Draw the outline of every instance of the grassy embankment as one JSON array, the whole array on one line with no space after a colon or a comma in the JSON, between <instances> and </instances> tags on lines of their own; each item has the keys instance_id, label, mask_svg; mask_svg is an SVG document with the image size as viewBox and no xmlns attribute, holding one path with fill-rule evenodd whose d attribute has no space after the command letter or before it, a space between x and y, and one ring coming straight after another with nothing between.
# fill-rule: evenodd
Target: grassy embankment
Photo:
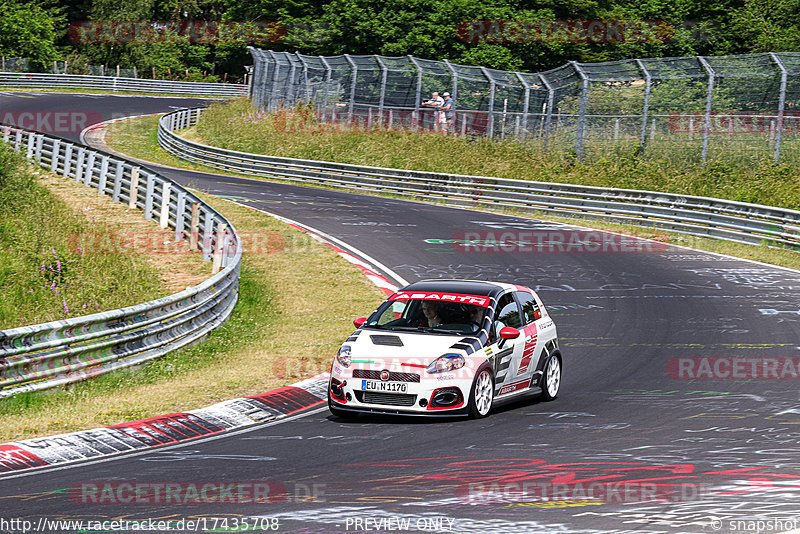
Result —
<instances>
[{"instance_id":1,"label":"grassy embankment","mask_svg":"<svg viewBox=\"0 0 800 534\"><path fill-rule=\"evenodd\" d=\"M120 371L65 388L24 394L0 401L0 442L115 424L125 421L196 408L238 396L258 394L325 370L335 349L352 329L351 320L376 306L382 296L358 270L330 250L283 223L217 198L203 198L231 220L242 235L257 236L258 250L246 249L242 267L239 302L230 320L199 345L172 353L134 372ZM210 264L199 260L198 254L93 254L87 249L79 253L64 237L79 232L89 232L89 243L99 243L91 238L125 224L126 233L133 224L136 232L154 231L158 227L126 208L60 177L44 177L2 149L0 156L0 248L4 260L0 277L4 328L138 303L178 291L209 276ZM48 188L64 200L53 198ZM69 311L64 313L64 298Z\"/></svg>"},{"instance_id":2,"label":"grassy embankment","mask_svg":"<svg viewBox=\"0 0 800 534\"><path fill-rule=\"evenodd\" d=\"M672 161L621 157L602 159L590 165L583 165L568 157L543 151L540 146L532 144L524 147L513 141L504 142L447 137L438 134L380 130L369 132L319 124L309 114L283 113L274 116L253 110L247 100L240 99L214 105L204 114L200 124L181 133L190 139L230 149L305 159L317 159L367 165L601 186L650 190L714 197L791 208L800 206L800 171L790 164L755 163L734 159L726 163L710 163L705 167ZM666 241L676 244L800 269L800 254L791 251L695 237L635 226L592 221L584 223L593 227ZM157 119L152 116L111 125L112 138L123 140L132 155L166 164L216 172L220 171L181 161L159 149L156 137ZM565 220L545 213L534 214L503 210L518 215L557 220Z\"/></svg>"}]
</instances>

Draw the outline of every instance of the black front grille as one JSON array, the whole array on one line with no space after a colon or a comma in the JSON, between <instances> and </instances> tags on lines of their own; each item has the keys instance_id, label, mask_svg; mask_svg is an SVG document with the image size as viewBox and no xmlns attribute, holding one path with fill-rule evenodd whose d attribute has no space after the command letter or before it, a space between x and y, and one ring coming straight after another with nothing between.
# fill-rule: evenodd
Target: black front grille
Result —
<instances>
[{"instance_id":1,"label":"black front grille","mask_svg":"<svg viewBox=\"0 0 800 534\"><path fill-rule=\"evenodd\" d=\"M413 373L389 372L388 381L407 382L420 383L420 375ZM353 370L353 378L359 378L375 380L381 380L381 371L358 369Z\"/></svg>"},{"instance_id":2,"label":"black front grille","mask_svg":"<svg viewBox=\"0 0 800 534\"><path fill-rule=\"evenodd\" d=\"M418 396L410 394L387 393L363 391L355 391L356 397L358 401L367 404L374 404L398 406L413 406Z\"/></svg>"}]
</instances>

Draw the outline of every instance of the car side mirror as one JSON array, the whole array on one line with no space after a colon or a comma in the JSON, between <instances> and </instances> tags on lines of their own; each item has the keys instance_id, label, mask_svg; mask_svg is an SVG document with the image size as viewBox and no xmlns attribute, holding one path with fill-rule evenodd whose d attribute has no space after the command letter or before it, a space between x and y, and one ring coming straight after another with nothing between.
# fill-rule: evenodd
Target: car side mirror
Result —
<instances>
[{"instance_id":1,"label":"car side mirror","mask_svg":"<svg viewBox=\"0 0 800 534\"><path fill-rule=\"evenodd\" d=\"M498 345L498 349L502 349L505 344L506 340L514 339L518 338L520 334L519 330L513 327L504 327L500 329L498 334L500 338L500 341Z\"/></svg>"},{"instance_id":2,"label":"car side mirror","mask_svg":"<svg viewBox=\"0 0 800 534\"><path fill-rule=\"evenodd\" d=\"M361 317L354 320L353 323L356 328L360 328L367 320L367 318L363 317Z\"/></svg>"},{"instance_id":3,"label":"car side mirror","mask_svg":"<svg viewBox=\"0 0 800 534\"><path fill-rule=\"evenodd\" d=\"M501 329L498 336L502 339L517 339L520 335L520 331L515 328L506 326Z\"/></svg>"}]
</instances>

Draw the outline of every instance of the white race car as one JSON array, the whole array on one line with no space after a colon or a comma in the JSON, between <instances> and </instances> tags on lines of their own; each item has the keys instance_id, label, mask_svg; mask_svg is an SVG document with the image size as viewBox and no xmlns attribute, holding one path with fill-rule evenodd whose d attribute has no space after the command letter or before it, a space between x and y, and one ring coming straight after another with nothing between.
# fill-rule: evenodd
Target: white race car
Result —
<instances>
[{"instance_id":1,"label":"white race car","mask_svg":"<svg viewBox=\"0 0 800 534\"><path fill-rule=\"evenodd\" d=\"M466 414L474 418L485 417L494 405L530 394L537 394L544 400L554 400L560 389L562 362L555 326L538 296L529 288L513 284L478 281L444 280L426 280L404 287L389 297L371 316L353 321L357 328L342 345L333 361L328 391L329 410L336 416L344 417L357 413L447 415Z\"/></svg>"}]
</instances>

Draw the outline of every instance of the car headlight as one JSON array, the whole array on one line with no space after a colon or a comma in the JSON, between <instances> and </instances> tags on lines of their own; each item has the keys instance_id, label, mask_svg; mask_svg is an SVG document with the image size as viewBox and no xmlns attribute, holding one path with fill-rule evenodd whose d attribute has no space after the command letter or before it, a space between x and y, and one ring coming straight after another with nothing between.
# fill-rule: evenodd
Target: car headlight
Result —
<instances>
[{"instance_id":1,"label":"car headlight","mask_svg":"<svg viewBox=\"0 0 800 534\"><path fill-rule=\"evenodd\" d=\"M344 344L339 350L337 354L336 359L341 366L348 368L351 364L351 347Z\"/></svg>"},{"instance_id":2,"label":"car headlight","mask_svg":"<svg viewBox=\"0 0 800 534\"><path fill-rule=\"evenodd\" d=\"M456 354L446 354L439 357L430 364L427 368L427 373L437 373L446 372L458 369L465 365L465 360L463 356Z\"/></svg>"}]
</instances>

